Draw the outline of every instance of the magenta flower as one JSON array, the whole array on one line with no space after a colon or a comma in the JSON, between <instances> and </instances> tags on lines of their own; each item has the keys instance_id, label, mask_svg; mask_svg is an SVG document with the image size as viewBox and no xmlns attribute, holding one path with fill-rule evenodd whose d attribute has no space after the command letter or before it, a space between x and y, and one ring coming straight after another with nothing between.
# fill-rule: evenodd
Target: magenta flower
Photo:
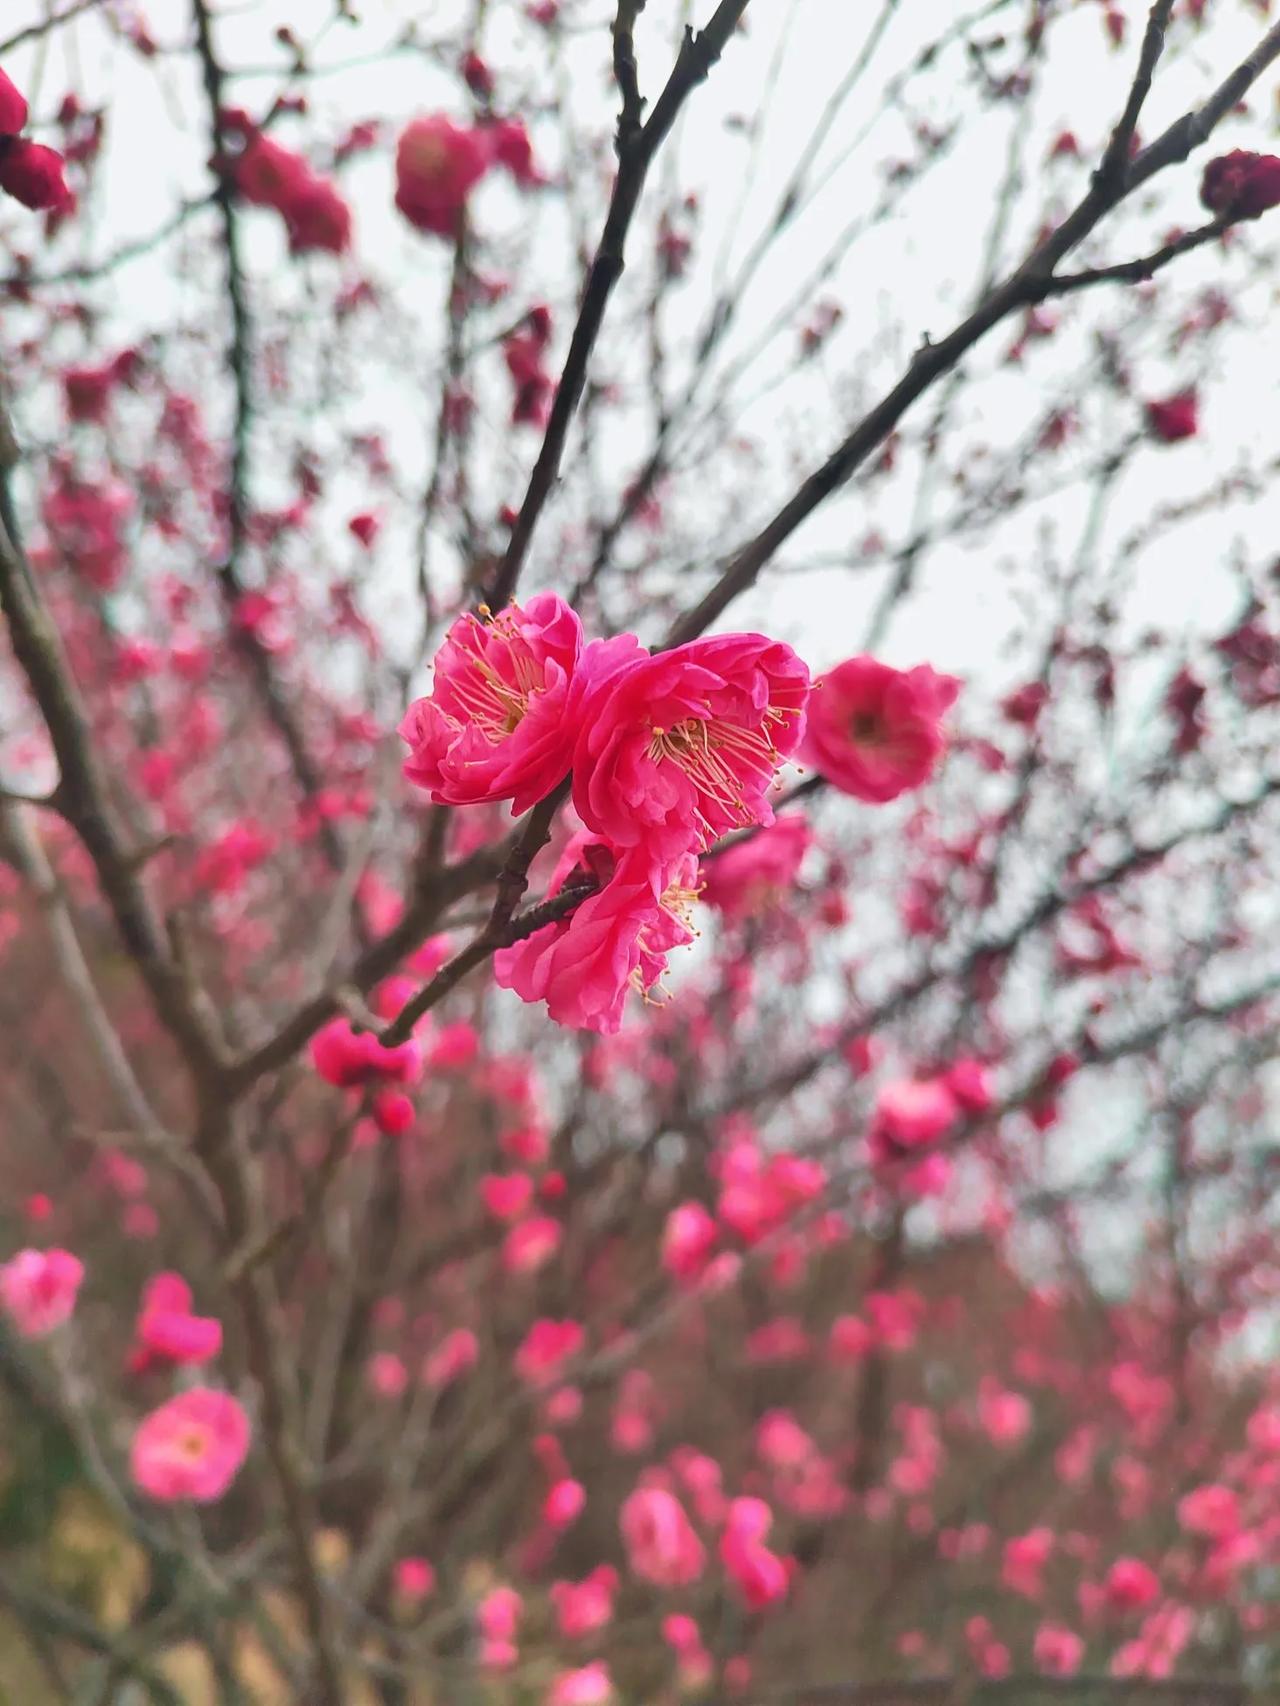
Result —
<instances>
[{"instance_id":1,"label":"magenta flower","mask_svg":"<svg viewBox=\"0 0 1280 1706\"><path fill-rule=\"evenodd\" d=\"M151 1279L145 1288L136 1331L136 1343L128 1361L131 1372L141 1372L157 1365L197 1365L209 1361L221 1351L222 1327L218 1320L192 1314L192 1292L184 1279L176 1273L162 1272Z\"/></svg>"},{"instance_id":2,"label":"magenta flower","mask_svg":"<svg viewBox=\"0 0 1280 1706\"><path fill-rule=\"evenodd\" d=\"M561 1024L611 1035L620 1030L627 994L634 988L642 993L659 983L669 950L694 940L688 914L696 894L696 862L688 854L667 870L634 852L620 861L601 889L582 902L567 918L554 922L494 956L494 979L530 1002L545 1001L551 1018ZM592 844L583 850L583 863L608 866L608 851Z\"/></svg>"},{"instance_id":3,"label":"magenta flower","mask_svg":"<svg viewBox=\"0 0 1280 1706\"><path fill-rule=\"evenodd\" d=\"M705 1550L681 1503L671 1492L659 1487L638 1487L623 1503L620 1513L620 1527L631 1573L659 1587L685 1586L699 1579L705 1566Z\"/></svg>"},{"instance_id":4,"label":"magenta flower","mask_svg":"<svg viewBox=\"0 0 1280 1706\"><path fill-rule=\"evenodd\" d=\"M538 594L523 608L511 604L494 618L465 615L455 622L435 659L433 692L411 705L398 730L412 751L404 766L407 778L427 790L437 804L464 805L510 799L516 816L550 793L569 769L575 727L566 714L570 688L582 649L582 630L577 616L554 594Z\"/></svg>"},{"instance_id":5,"label":"magenta flower","mask_svg":"<svg viewBox=\"0 0 1280 1706\"><path fill-rule=\"evenodd\" d=\"M957 697L961 683L924 664L904 673L865 655L846 660L817 681L809 709L807 734L799 755L837 789L870 803L886 803L927 781L946 748L941 719Z\"/></svg>"},{"instance_id":6,"label":"magenta flower","mask_svg":"<svg viewBox=\"0 0 1280 1706\"><path fill-rule=\"evenodd\" d=\"M136 1485L152 1498L167 1502L190 1500L199 1504L215 1501L226 1492L246 1458L250 1441L250 1426L244 1409L229 1393L209 1388L195 1387L182 1392L146 1416L134 1434L130 1457L131 1474Z\"/></svg>"},{"instance_id":7,"label":"magenta flower","mask_svg":"<svg viewBox=\"0 0 1280 1706\"><path fill-rule=\"evenodd\" d=\"M1256 217L1280 203L1280 157L1244 150L1236 150L1212 160L1205 166L1200 193L1202 204L1211 212L1221 217L1246 219Z\"/></svg>"},{"instance_id":8,"label":"magenta flower","mask_svg":"<svg viewBox=\"0 0 1280 1706\"><path fill-rule=\"evenodd\" d=\"M396 207L413 226L423 232L447 237L456 234L470 192L488 170L495 159L488 134L482 130L459 127L441 113L412 120L399 137L396 154Z\"/></svg>"},{"instance_id":9,"label":"magenta flower","mask_svg":"<svg viewBox=\"0 0 1280 1706\"><path fill-rule=\"evenodd\" d=\"M74 1309L77 1295L84 1273L83 1264L72 1253L56 1248L45 1251L23 1250L0 1268L0 1302L11 1317L19 1333L30 1338L46 1336L69 1319Z\"/></svg>"},{"instance_id":10,"label":"magenta flower","mask_svg":"<svg viewBox=\"0 0 1280 1706\"><path fill-rule=\"evenodd\" d=\"M794 752L803 734L810 683L808 669L789 646L753 633L702 638L653 657L636 646L629 659L619 650L609 661L620 665L596 680L587 693L574 756L574 802L582 821L617 849L642 848L653 860L669 860L680 854L703 850L728 830L774 821L766 795L782 762Z\"/></svg>"},{"instance_id":11,"label":"magenta flower","mask_svg":"<svg viewBox=\"0 0 1280 1706\"><path fill-rule=\"evenodd\" d=\"M729 919L739 919L760 913L779 903L793 885L806 854L813 841L813 833L803 814L792 812L777 818L773 825L732 846L705 864L703 871L703 899Z\"/></svg>"}]
</instances>

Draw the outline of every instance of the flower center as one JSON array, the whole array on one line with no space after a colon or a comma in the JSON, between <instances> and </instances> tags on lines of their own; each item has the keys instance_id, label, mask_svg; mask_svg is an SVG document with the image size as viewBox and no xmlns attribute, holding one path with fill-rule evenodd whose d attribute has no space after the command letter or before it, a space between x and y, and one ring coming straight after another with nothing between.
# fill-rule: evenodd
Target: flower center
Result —
<instances>
[{"instance_id":1,"label":"flower center","mask_svg":"<svg viewBox=\"0 0 1280 1706\"><path fill-rule=\"evenodd\" d=\"M435 136L414 138L408 153L408 163L415 175L430 180L437 180L443 177L448 159L448 150L442 138Z\"/></svg>"},{"instance_id":2,"label":"flower center","mask_svg":"<svg viewBox=\"0 0 1280 1706\"><path fill-rule=\"evenodd\" d=\"M771 724L784 721L789 713L769 708L757 729L744 728L720 718L686 718L669 730L652 725L648 756L655 765L668 759L686 775L700 793L736 823L745 826L756 820L743 798L744 777L757 781L772 774L781 760L768 731ZM702 816L702 828L710 841L723 831Z\"/></svg>"},{"instance_id":3,"label":"flower center","mask_svg":"<svg viewBox=\"0 0 1280 1706\"><path fill-rule=\"evenodd\" d=\"M492 746L513 734L528 712L531 696L544 686L542 667L518 629L515 605L492 619L486 606L481 607L479 620L474 622L475 642L470 651L471 669L455 678L451 686L458 705Z\"/></svg>"},{"instance_id":4,"label":"flower center","mask_svg":"<svg viewBox=\"0 0 1280 1706\"><path fill-rule=\"evenodd\" d=\"M855 743L870 746L883 744L883 731L879 719L871 712L862 711L854 714L849 723L849 734Z\"/></svg>"},{"instance_id":5,"label":"flower center","mask_svg":"<svg viewBox=\"0 0 1280 1706\"><path fill-rule=\"evenodd\" d=\"M203 1431L192 1427L184 1430L179 1434L175 1442L176 1451L181 1456L192 1462L200 1461L206 1454L206 1441Z\"/></svg>"}]
</instances>

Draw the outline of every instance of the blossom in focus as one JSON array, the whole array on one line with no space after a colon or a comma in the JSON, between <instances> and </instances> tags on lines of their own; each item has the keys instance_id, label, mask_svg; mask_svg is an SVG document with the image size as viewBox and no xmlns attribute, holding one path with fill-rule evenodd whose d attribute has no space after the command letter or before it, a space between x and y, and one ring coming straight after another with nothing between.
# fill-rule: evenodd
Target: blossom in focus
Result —
<instances>
[{"instance_id":1,"label":"blossom in focus","mask_svg":"<svg viewBox=\"0 0 1280 1706\"><path fill-rule=\"evenodd\" d=\"M696 894L696 862L687 855L668 870L635 852L622 859L599 890L582 901L566 918L557 920L494 955L494 979L529 1002L545 1001L551 1018L562 1025L613 1035L620 1029L628 993L646 991L661 979L669 950L694 940L689 914ZM587 848L586 862L607 863L607 850Z\"/></svg>"},{"instance_id":2,"label":"blossom in focus","mask_svg":"<svg viewBox=\"0 0 1280 1706\"><path fill-rule=\"evenodd\" d=\"M886 803L924 784L933 772L947 745L941 720L959 694L960 682L924 664L903 672L865 655L858 655L837 666L817 681L809 707L807 732L798 756L836 788L868 803Z\"/></svg>"},{"instance_id":3,"label":"blossom in focus","mask_svg":"<svg viewBox=\"0 0 1280 1706\"><path fill-rule=\"evenodd\" d=\"M31 1338L46 1336L71 1317L84 1273L83 1265L78 1258L64 1250L55 1248L44 1251L29 1249L21 1251L0 1268L0 1300L21 1335Z\"/></svg>"},{"instance_id":4,"label":"blossom in focus","mask_svg":"<svg viewBox=\"0 0 1280 1706\"><path fill-rule=\"evenodd\" d=\"M130 1453L132 1481L148 1496L166 1503L186 1499L200 1504L215 1501L227 1491L246 1458L250 1441L250 1425L243 1407L228 1392L195 1386L179 1394L146 1416L135 1432Z\"/></svg>"},{"instance_id":5,"label":"blossom in focus","mask_svg":"<svg viewBox=\"0 0 1280 1706\"><path fill-rule=\"evenodd\" d=\"M653 657L638 645L610 657L611 670L588 688L573 758L574 804L583 822L617 849L640 848L656 862L704 849L729 830L774 822L767 796L780 765L794 752L803 734L810 687L808 669L790 647L756 634L732 634L699 639Z\"/></svg>"},{"instance_id":6,"label":"blossom in focus","mask_svg":"<svg viewBox=\"0 0 1280 1706\"><path fill-rule=\"evenodd\" d=\"M433 691L410 707L398 730L410 749L404 774L439 803L455 806L510 799L515 816L551 792L568 771L575 730L568 714L569 691L582 648L582 629L576 614L554 594L537 594L523 607L512 603L496 616L465 614L454 623L435 658Z\"/></svg>"}]
</instances>

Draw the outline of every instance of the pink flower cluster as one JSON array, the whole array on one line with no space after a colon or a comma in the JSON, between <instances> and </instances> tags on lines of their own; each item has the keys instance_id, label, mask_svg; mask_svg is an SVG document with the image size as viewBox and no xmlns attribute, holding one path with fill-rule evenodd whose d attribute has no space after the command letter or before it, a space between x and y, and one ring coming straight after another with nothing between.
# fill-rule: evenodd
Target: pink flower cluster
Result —
<instances>
[{"instance_id":1,"label":"pink flower cluster","mask_svg":"<svg viewBox=\"0 0 1280 1706\"><path fill-rule=\"evenodd\" d=\"M697 857L725 832L773 822L767 793L803 735L810 686L807 668L789 646L753 633L702 638L655 656L629 634L587 644L576 614L554 594L539 594L526 605L457 620L435 659L433 692L411 706L399 730L411 750L405 773L439 804L460 805L511 800L513 814L528 810L572 773L573 803L586 831L571 841L552 880L552 894L572 880L595 890L571 913L495 956L496 980L530 1001L544 1000L557 1022L607 1033L618 1031L628 989L648 990L659 981L670 949L693 939L687 912L697 890Z\"/></svg>"}]
</instances>

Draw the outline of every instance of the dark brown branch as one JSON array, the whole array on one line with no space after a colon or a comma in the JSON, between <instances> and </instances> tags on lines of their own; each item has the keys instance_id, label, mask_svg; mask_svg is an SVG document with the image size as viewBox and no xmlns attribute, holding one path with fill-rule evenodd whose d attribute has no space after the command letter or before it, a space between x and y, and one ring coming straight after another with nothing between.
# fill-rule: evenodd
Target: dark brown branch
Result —
<instances>
[{"instance_id":1,"label":"dark brown branch","mask_svg":"<svg viewBox=\"0 0 1280 1706\"><path fill-rule=\"evenodd\" d=\"M672 128L687 97L708 76L746 10L748 0L722 0L708 26L700 32L688 31L673 71L646 124L631 133L620 123L619 142L623 149L601 240L587 277L578 316L542 443L508 547L488 595L488 603L497 610L512 599L539 518L557 479L569 428L585 387L591 357L613 291L624 270L626 240L653 159Z\"/></svg>"},{"instance_id":2,"label":"dark brown branch","mask_svg":"<svg viewBox=\"0 0 1280 1706\"><path fill-rule=\"evenodd\" d=\"M46 724L60 770L54 803L75 829L91 857L114 922L147 987L159 1022L175 1041L198 1081L206 1085L216 1079L224 1062L216 1030L200 996L173 957L160 916L152 904L115 815L103 773L93 749L88 719L55 629L9 524L0 528L0 610L8 623L13 651ZM6 422L3 435L6 465L0 468L1 514L13 516L7 481L15 452Z\"/></svg>"},{"instance_id":3,"label":"dark brown branch","mask_svg":"<svg viewBox=\"0 0 1280 1706\"><path fill-rule=\"evenodd\" d=\"M1163 51L1167 31L1175 0L1153 0L1139 55L1139 62L1123 113L1113 132L1094 179L1096 186L1105 193L1120 192L1124 185L1131 147L1139 118L1152 84L1156 67Z\"/></svg>"},{"instance_id":4,"label":"dark brown branch","mask_svg":"<svg viewBox=\"0 0 1280 1706\"><path fill-rule=\"evenodd\" d=\"M396 926L367 947L343 977L308 1000L268 1039L233 1064L227 1076L227 1093L234 1097L244 1094L262 1075L286 1064L323 1024L342 1011L341 989L367 990L398 967L429 933L448 906L485 884L496 881L515 841L514 837L494 848L485 848L467 860L438 872L413 896Z\"/></svg>"},{"instance_id":5,"label":"dark brown branch","mask_svg":"<svg viewBox=\"0 0 1280 1706\"><path fill-rule=\"evenodd\" d=\"M1133 284L1145 282L1175 259L1219 237L1233 222L1230 218L1223 218L1186 232L1157 250L1129 261L1057 276L1046 282L1041 300L1066 294L1098 283L1115 282Z\"/></svg>"},{"instance_id":6,"label":"dark brown branch","mask_svg":"<svg viewBox=\"0 0 1280 1706\"><path fill-rule=\"evenodd\" d=\"M379 1036L386 1047L407 1041L417 1021L440 1002L468 972L483 962L498 948L508 945L572 910L591 890L565 892L535 911L540 915L534 923L513 924L514 913L527 887L529 866L549 838L554 817L569 792L567 780L532 810L498 877L496 897L488 921L472 941L445 965Z\"/></svg>"},{"instance_id":7,"label":"dark brown branch","mask_svg":"<svg viewBox=\"0 0 1280 1706\"><path fill-rule=\"evenodd\" d=\"M619 0L612 31L614 76L622 99L622 109L619 117L616 147L620 161L625 159L642 125L643 99L640 92L634 46L634 32L637 20L647 0Z\"/></svg>"}]
</instances>

